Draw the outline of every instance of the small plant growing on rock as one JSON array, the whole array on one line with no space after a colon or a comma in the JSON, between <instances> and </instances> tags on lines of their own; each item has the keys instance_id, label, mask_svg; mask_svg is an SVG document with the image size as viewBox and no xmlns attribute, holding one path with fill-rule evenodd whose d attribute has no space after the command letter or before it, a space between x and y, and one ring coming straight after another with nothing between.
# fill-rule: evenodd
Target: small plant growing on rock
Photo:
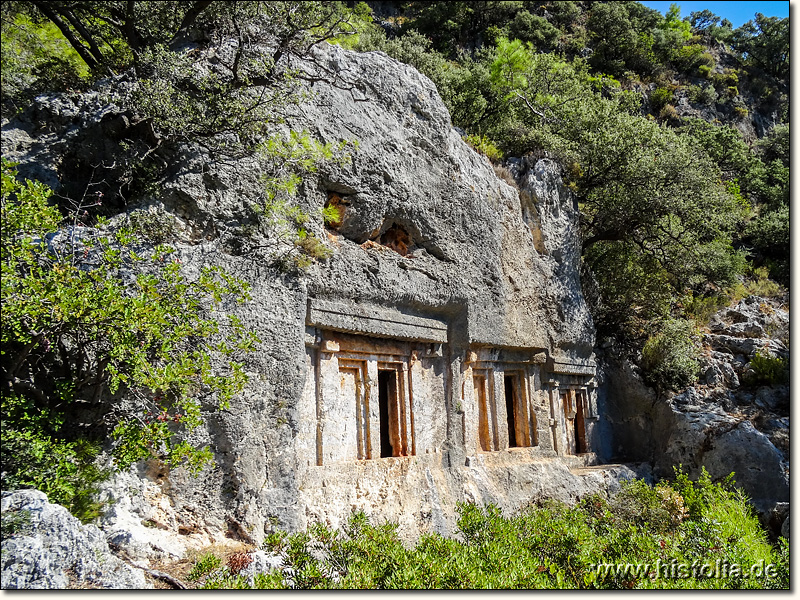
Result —
<instances>
[{"instance_id":1,"label":"small plant growing on rock","mask_svg":"<svg viewBox=\"0 0 800 600\"><path fill-rule=\"evenodd\" d=\"M689 101L695 104L701 104L710 105L717 101L718 95L715 89L712 85L700 86L702 85L691 85L688 90Z\"/></svg>"},{"instance_id":2,"label":"small plant growing on rock","mask_svg":"<svg viewBox=\"0 0 800 600\"><path fill-rule=\"evenodd\" d=\"M31 513L27 510L8 510L3 512L1 521L2 525L0 529L0 539L4 540L26 531L31 522Z\"/></svg>"},{"instance_id":3,"label":"small plant growing on rock","mask_svg":"<svg viewBox=\"0 0 800 600\"><path fill-rule=\"evenodd\" d=\"M155 212L139 209L131 212L127 218L127 225L138 235L144 240L154 244L161 244L173 240L177 233L175 218L167 213L161 212Z\"/></svg>"},{"instance_id":4,"label":"small plant growing on rock","mask_svg":"<svg viewBox=\"0 0 800 600\"><path fill-rule=\"evenodd\" d=\"M485 136L473 134L463 138L465 142L477 152L486 156L491 162L500 162L503 158L503 154L491 140Z\"/></svg>"},{"instance_id":5,"label":"small plant growing on rock","mask_svg":"<svg viewBox=\"0 0 800 600\"><path fill-rule=\"evenodd\" d=\"M251 564L253 560L252 556L247 553L237 553L228 557L227 566L231 573L237 574Z\"/></svg>"},{"instance_id":6,"label":"small plant growing on rock","mask_svg":"<svg viewBox=\"0 0 800 600\"><path fill-rule=\"evenodd\" d=\"M219 557L212 553L205 553L197 561L187 577L188 581L196 581L212 572L220 567L222 562Z\"/></svg>"}]
</instances>

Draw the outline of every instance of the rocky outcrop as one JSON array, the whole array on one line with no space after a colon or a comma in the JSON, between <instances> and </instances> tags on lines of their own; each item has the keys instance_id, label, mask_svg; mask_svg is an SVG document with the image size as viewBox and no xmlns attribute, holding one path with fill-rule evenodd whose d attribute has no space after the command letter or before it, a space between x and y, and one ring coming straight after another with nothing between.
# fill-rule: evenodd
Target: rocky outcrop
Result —
<instances>
[{"instance_id":1,"label":"rocky outcrop","mask_svg":"<svg viewBox=\"0 0 800 600\"><path fill-rule=\"evenodd\" d=\"M700 378L697 384L678 393L659 399L653 390L643 384L632 363L609 360L605 373L608 383L602 394L608 403L608 418L613 424L616 455L629 459L651 461L658 476L671 476L673 466L681 466L695 478L703 467L717 481L733 472L737 485L747 493L765 523L775 520L772 515L776 505L789 501L789 388L778 381L770 383L760 381L752 363L757 353L777 359L788 359L788 313L774 300L751 296L715 314L709 324L709 332L703 336L704 352L700 361ZM779 533L783 519L773 526Z\"/></svg>"},{"instance_id":2,"label":"rocky outcrop","mask_svg":"<svg viewBox=\"0 0 800 600\"><path fill-rule=\"evenodd\" d=\"M305 178L297 203L312 216L335 196L344 211L341 222L327 228L317 215L306 226L333 254L300 274L282 272L262 255L243 252L241 239L254 205L264 200L257 160L216 161L199 147L185 146L171 157L168 177L156 191L131 200L127 208L142 207L172 215L177 223L179 257L187 270L216 264L252 283L252 302L228 308L263 340L245 364L251 382L226 412L208 411L207 425L193 440L214 449L216 465L195 479L182 470L143 469L136 484L123 474L106 489L117 502L103 522L110 539L137 560L174 555L197 541L226 537L257 543L275 526L296 531L317 518L338 524L357 508L376 518L399 520L402 534L412 537L427 529L448 533L457 501L495 502L508 510L545 495L570 501L632 475L623 468L575 474L569 468L591 465L597 417L592 394L594 327L580 290L576 203L551 160L520 161L506 182L498 177L489 161L466 145L454 128L433 83L413 69L378 52L358 54L323 45L315 57L330 73L345 74L350 84L314 82L309 100L287 119L287 126L325 142L358 141L349 163L329 163ZM77 176L115 153L115 124L126 122L121 110L94 92L81 96L40 97L29 111L3 128L3 154L19 163L19 172L66 190ZM358 419L377 419L379 398L391 392L379 370L397 369L404 420L403 449L386 456L378 441L379 428L371 430ZM565 416L560 390L575 389L587 423L579 433L573 424L576 415ZM479 439L480 381L492 412L492 438ZM521 407L515 421L506 415L516 401ZM366 386L373 393L370 405L359 395ZM578 443L584 456L568 460ZM108 80L106 91L125 82ZM177 546L159 531L170 532ZM518 438L509 450L516 425Z\"/></svg>"},{"instance_id":3,"label":"rocky outcrop","mask_svg":"<svg viewBox=\"0 0 800 600\"><path fill-rule=\"evenodd\" d=\"M2 589L63 589L67 588L138 589L153 587L146 581L143 571L130 566L112 554L102 531L94 525L83 525L62 506L49 503L45 494L35 490L23 490L14 492L2 492L3 537L2 546Z\"/></svg>"}]
</instances>

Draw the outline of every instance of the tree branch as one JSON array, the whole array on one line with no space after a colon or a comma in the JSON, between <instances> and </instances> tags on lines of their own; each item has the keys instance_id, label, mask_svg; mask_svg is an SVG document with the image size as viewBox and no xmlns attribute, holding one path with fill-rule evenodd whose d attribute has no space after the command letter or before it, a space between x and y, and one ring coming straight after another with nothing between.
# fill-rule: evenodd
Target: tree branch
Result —
<instances>
[{"instance_id":1,"label":"tree branch","mask_svg":"<svg viewBox=\"0 0 800 600\"><path fill-rule=\"evenodd\" d=\"M99 65L98 61L94 58L88 48L78 40L70 28L52 8L48 2L40 1L34 1L33 4L40 12L56 25L67 40L91 70L97 70Z\"/></svg>"},{"instance_id":2,"label":"tree branch","mask_svg":"<svg viewBox=\"0 0 800 600\"><path fill-rule=\"evenodd\" d=\"M178 29L175 33L170 41L169 45L171 48L184 38L189 28L195 22L199 15L211 5L214 0L204 0L195 2L185 15Z\"/></svg>"}]
</instances>

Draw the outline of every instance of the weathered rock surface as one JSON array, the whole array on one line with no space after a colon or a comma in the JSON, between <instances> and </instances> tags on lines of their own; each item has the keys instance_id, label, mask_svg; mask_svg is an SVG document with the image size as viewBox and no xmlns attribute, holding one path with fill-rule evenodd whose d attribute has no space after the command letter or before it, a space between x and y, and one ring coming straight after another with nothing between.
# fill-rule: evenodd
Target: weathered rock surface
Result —
<instances>
[{"instance_id":1,"label":"weathered rock surface","mask_svg":"<svg viewBox=\"0 0 800 600\"><path fill-rule=\"evenodd\" d=\"M316 56L331 72L348 74L350 90L321 81L313 85L314 94L287 123L322 141L358 140L351 163L325 165L304 181L297 203L314 216L335 193L345 209L340 227L327 228L317 216L307 226L334 254L302 274L282 273L262 255L241 252L242 227L253 217L250 206L263 200L258 161L216 162L197 147L184 147L171 158L169 176L156 191L129 204L168 212L179 224L178 256L188 270L216 264L251 283L251 303L226 308L263 340L244 365L251 379L245 391L223 413L207 406L206 423L192 441L211 446L217 465L193 479L186 471L153 465L120 475L105 488L116 502L101 523L109 540L135 561L181 557L187 549L230 538L258 544L274 527L298 531L318 518L337 527L355 510L363 510L376 521L396 520L404 537L414 538L424 531L453 532L458 501L493 502L508 512L544 496L571 502L594 491L616 489L620 480L642 475L625 466L594 467L594 450L602 446L596 406L622 405L629 413L617 441L627 450L662 440L653 427L671 431L685 412L654 414L644 389L620 384L601 401L594 402L594 328L580 288L577 202L561 182L557 165L550 160L521 160L510 166L517 186L498 178L488 160L469 148L454 129L433 84L415 70L380 53L357 54L324 45ZM19 163L20 174L66 189L77 184L74 178L116 153L114 130L125 115L95 92L80 96L42 97L20 118L3 126L3 155ZM377 440L380 430L361 426L387 389L378 379L390 367L404 374L408 456L385 456ZM509 406L523 398L529 447L511 448ZM478 380L493 406L488 446L479 437L479 402ZM578 431L566 413L576 394L585 393L585 431ZM687 435L702 443L707 429L727 419L721 414L686 425ZM712 378L732 381L739 368L731 361L729 367L708 365ZM725 441L763 443L757 432L743 427ZM758 343L730 329L714 333L746 346ZM678 439L670 445L672 458L684 452Z\"/></svg>"},{"instance_id":2,"label":"weathered rock surface","mask_svg":"<svg viewBox=\"0 0 800 600\"><path fill-rule=\"evenodd\" d=\"M716 481L734 472L737 485L747 493L766 524L776 504L789 501L789 387L783 384L759 385L754 384L751 362L757 351L778 358L788 359L788 351L783 340L788 339L788 313L774 300L752 296L742 300L735 306L721 310L712 317L709 326L712 333L704 335L705 351L700 360L700 380L696 385L658 400L654 391L643 384L630 362L616 362L604 369L609 386L600 393L608 405L608 418L613 424L615 444L614 455L631 460L650 460L659 476L670 476L673 466L682 465L689 474L696 477L703 466ZM782 520L773 524L776 533L780 531Z\"/></svg>"},{"instance_id":3,"label":"weathered rock surface","mask_svg":"<svg viewBox=\"0 0 800 600\"><path fill-rule=\"evenodd\" d=\"M343 74L354 84L348 89L321 81L312 85L314 94L287 123L293 130L306 130L320 141L358 140L351 163L326 165L306 179L297 202L313 216L336 193L345 209L340 227L327 229L318 216L307 226L334 254L299 276L281 273L262 257L239 252L241 229L252 215L249 206L263 199L258 161L216 162L198 148L185 147L171 160L170 174L156 194L130 201L173 214L179 224L179 255L187 270L216 264L252 283L252 303L229 309L264 340L245 365L251 379L245 392L223 413L209 410L206 426L193 441L213 448L217 465L194 479L181 469L140 471L140 484L121 474L106 490L118 502L103 521L109 538L137 561L177 555L195 543L227 537L258 543L274 526L296 530L318 518L337 524L358 508L378 519L398 519L403 534L413 538L426 528L446 533L452 528L457 501L495 502L510 510L543 495L571 500L632 475L622 467L576 475L569 472L567 427L557 385L588 388L593 371L594 328L580 289L577 207L552 160L521 161L513 168L520 188L497 177L490 162L467 146L453 127L433 83L412 68L377 52L358 54L323 45L316 56L332 72ZM318 356L333 357L339 343L325 337L329 330L379 339L398 338L428 344L402 358L405 370L422 369L414 383L412 456L367 460L347 459L328 444L329 439L354 440L355 410L344 403L338 412L320 405L319 395L338 389L338 368L329 383L319 376ZM3 127L3 154L19 163L20 173L66 189L77 184L73 179L116 152L115 131L128 118L94 91L82 96L40 97L29 111ZM503 373L525 378L525 399L531 411L531 447L508 450ZM496 369L491 401L497 401L495 450L479 453L477 396L473 393L473 373ZM596 415L588 416L583 452L597 442ZM584 467L595 459L590 452L571 466ZM403 247L386 241L388 234L400 235ZM368 385L377 385L377 368Z\"/></svg>"},{"instance_id":4,"label":"weathered rock surface","mask_svg":"<svg viewBox=\"0 0 800 600\"><path fill-rule=\"evenodd\" d=\"M94 525L83 525L62 506L49 503L45 494L35 490L23 490L14 492L2 492L2 510L4 529L12 520L16 523L15 532L2 540L2 589L53 589L76 588L138 589L153 587L146 582L143 571L130 566L112 554L101 530Z\"/></svg>"}]
</instances>

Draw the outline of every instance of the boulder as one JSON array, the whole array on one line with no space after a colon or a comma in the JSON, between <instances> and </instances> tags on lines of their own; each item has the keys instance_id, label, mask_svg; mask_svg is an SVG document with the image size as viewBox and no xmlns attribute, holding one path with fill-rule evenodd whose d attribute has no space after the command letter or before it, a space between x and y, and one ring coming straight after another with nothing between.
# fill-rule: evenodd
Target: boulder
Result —
<instances>
[{"instance_id":1,"label":"boulder","mask_svg":"<svg viewBox=\"0 0 800 600\"><path fill-rule=\"evenodd\" d=\"M73 588L140 589L153 587L146 581L143 571L132 567L112 554L101 530L94 525L83 525L62 506L49 503L45 494L36 490L22 490L2 493L2 509L4 533L2 544L2 589L60 589Z\"/></svg>"}]
</instances>

